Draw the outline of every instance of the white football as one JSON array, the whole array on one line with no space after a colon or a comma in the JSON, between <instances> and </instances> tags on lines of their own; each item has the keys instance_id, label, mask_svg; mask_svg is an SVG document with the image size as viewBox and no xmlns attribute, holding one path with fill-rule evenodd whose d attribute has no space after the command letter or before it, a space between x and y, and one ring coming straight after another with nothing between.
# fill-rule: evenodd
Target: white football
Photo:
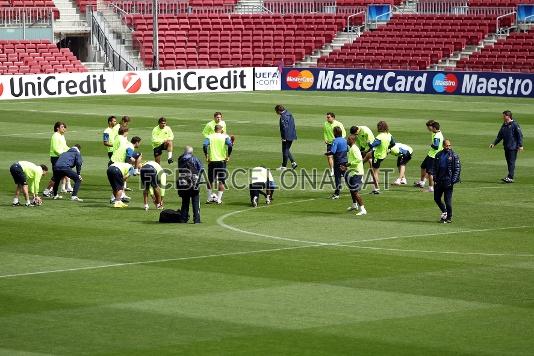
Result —
<instances>
[{"instance_id":1,"label":"white football","mask_svg":"<svg viewBox=\"0 0 534 356\"><path fill-rule=\"evenodd\" d=\"M211 201L216 202L218 199L217 194L213 193L212 193L211 197Z\"/></svg>"}]
</instances>

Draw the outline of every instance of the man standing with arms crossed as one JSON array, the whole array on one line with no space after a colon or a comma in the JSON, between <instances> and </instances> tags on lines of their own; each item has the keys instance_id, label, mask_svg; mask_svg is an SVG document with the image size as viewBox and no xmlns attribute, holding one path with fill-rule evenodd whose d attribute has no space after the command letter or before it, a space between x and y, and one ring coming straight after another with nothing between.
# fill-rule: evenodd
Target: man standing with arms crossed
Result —
<instances>
[{"instance_id":1,"label":"man standing with arms crossed","mask_svg":"<svg viewBox=\"0 0 534 356\"><path fill-rule=\"evenodd\" d=\"M222 204L222 196L225 188L224 186L227 175L227 170L226 166L232 151L232 143L230 137L227 135L222 133L222 127L216 124L214 133L205 138L203 145L203 149L208 165L208 186L207 192L208 196L207 203L213 203ZM215 181L218 181L218 190L216 198L212 197L212 189Z\"/></svg>"},{"instance_id":2,"label":"man standing with arms crossed","mask_svg":"<svg viewBox=\"0 0 534 356\"><path fill-rule=\"evenodd\" d=\"M518 152L523 151L523 136L521 128L518 123L513 120L512 112L508 110L503 112L503 124L501 127L495 140L489 147L492 148L502 140L503 142L504 151L508 169L508 175L501 179L504 183L514 183L515 163Z\"/></svg>"},{"instance_id":3,"label":"man standing with arms crossed","mask_svg":"<svg viewBox=\"0 0 534 356\"><path fill-rule=\"evenodd\" d=\"M453 186L460 181L461 163L458 155L452 150L450 140L446 139L443 144L444 149L437 154L433 163L434 167L433 168L435 188L434 193L434 200L440 209L441 211L441 223L452 223L452 202ZM444 204L441 200L442 195L444 198Z\"/></svg>"}]
</instances>

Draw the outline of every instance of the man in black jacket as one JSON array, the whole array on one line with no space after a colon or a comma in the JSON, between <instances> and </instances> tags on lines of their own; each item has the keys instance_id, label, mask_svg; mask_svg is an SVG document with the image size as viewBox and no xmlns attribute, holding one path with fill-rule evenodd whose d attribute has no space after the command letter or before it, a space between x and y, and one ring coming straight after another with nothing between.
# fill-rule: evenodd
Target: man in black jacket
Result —
<instances>
[{"instance_id":1,"label":"man in black jacket","mask_svg":"<svg viewBox=\"0 0 534 356\"><path fill-rule=\"evenodd\" d=\"M290 149L293 141L297 139L296 129L293 115L288 111L281 105L275 105L275 111L280 117L279 123L281 139L282 143L282 165L277 169L282 171L286 169L288 158L291 163L291 166L294 170L298 166L291 153Z\"/></svg>"},{"instance_id":2,"label":"man in black jacket","mask_svg":"<svg viewBox=\"0 0 534 356\"><path fill-rule=\"evenodd\" d=\"M436 155L433 165L434 189L434 200L442 212L440 221L443 223L452 223L452 202L453 186L460 181L461 165L459 156L451 149L451 141L445 138L443 145L443 150ZM441 197L444 196L444 203L442 202Z\"/></svg>"},{"instance_id":3,"label":"man in black jacket","mask_svg":"<svg viewBox=\"0 0 534 356\"><path fill-rule=\"evenodd\" d=\"M503 124L501 127L495 140L489 147L492 148L502 140L508 168L508 175L501 180L505 183L513 183L515 167L515 163L518 151L523 151L523 137L521 128L513 119L511 111L507 110L503 112Z\"/></svg>"},{"instance_id":4,"label":"man in black jacket","mask_svg":"<svg viewBox=\"0 0 534 356\"><path fill-rule=\"evenodd\" d=\"M187 223L189 216L189 204L191 203L193 210L193 220L194 224L200 224L200 214L199 189L200 178L202 174L203 168L202 164L198 158L193 155L193 148L190 146L186 146L184 152L178 159L178 174L177 181L178 195L182 198L181 213L181 223Z\"/></svg>"},{"instance_id":5,"label":"man in black jacket","mask_svg":"<svg viewBox=\"0 0 534 356\"><path fill-rule=\"evenodd\" d=\"M77 196L81 184L82 178L80 174L83 161L80 151L80 145L76 144L67 151L61 154L53 168L54 185L53 190L54 199L62 199L58 194L59 182L65 177L67 177L73 180L75 184L73 190L71 200L80 202L84 201ZM75 167L76 169L76 173L71 169Z\"/></svg>"}]
</instances>

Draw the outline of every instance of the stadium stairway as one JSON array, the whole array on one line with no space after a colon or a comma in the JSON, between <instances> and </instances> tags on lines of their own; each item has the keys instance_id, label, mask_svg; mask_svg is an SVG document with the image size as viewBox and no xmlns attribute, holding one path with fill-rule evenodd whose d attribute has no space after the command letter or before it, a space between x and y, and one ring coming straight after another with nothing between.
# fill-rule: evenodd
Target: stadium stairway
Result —
<instances>
[{"instance_id":1,"label":"stadium stairway","mask_svg":"<svg viewBox=\"0 0 534 356\"><path fill-rule=\"evenodd\" d=\"M253 13L260 13L262 12L263 0L239 0L236 4L234 12L238 14Z\"/></svg>"},{"instance_id":2,"label":"stadium stairway","mask_svg":"<svg viewBox=\"0 0 534 356\"><path fill-rule=\"evenodd\" d=\"M97 19L102 22L104 22L108 25L102 27L108 40L113 44L113 48L123 56L131 65L139 70L145 69L145 67L140 59L139 51L134 48L134 41L131 30L128 27L123 21L120 15L112 10L112 8L105 4L99 6L99 10L97 14Z\"/></svg>"},{"instance_id":3,"label":"stadium stairway","mask_svg":"<svg viewBox=\"0 0 534 356\"><path fill-rule=\"evenodd\" d=\"M359 32L338 32L330 43L325 44L322 48L314 51L311 55L307 56L301 61L296 63L296 67L316 67L318 61L322 56L326 56L335 50L338 50L344 46L345 44L352 43L360 36L361 36L362 32L358 31Z\"/></svg>"},{"instance_id":4,"label":"stadium stairway","mask_svg":"<svg viewBox=\"0 0 534 356\"><path fill-rule=\"evenodd\" d=\"M488 33L478 44L465 46L461 51L456 51L448 57L439 60L438 63L430 65L427 69L431 70L452 70L456 69L458 63L467 61L474 55L476 55L485 49L493 46L497 43L504 41L509 37L516 25L510 22L510 26L506 26L499 29L495 32Z\"/></svg>"},{"instance_id":5,"label":"stadium stairway","mask_svg":"<svg viewBox=\"0 0 534 356\"><path fill-rule=\"evenodd\" d=\"M78 34L89 33L89 28L85 16L81 14L76 5L70 0L54 0L55 5L59 9L60 17L55 21L54 26L54 33L63 35L68 34Z\"/></svg>"}]
</instances>

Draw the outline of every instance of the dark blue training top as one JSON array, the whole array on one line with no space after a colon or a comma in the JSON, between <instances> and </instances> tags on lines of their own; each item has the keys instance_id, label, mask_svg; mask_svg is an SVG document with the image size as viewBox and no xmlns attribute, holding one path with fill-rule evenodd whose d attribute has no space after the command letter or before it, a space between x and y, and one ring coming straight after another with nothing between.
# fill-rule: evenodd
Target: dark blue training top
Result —
<instances>
[{"instance_id":1,"label":"dark blue training top","mask_svg":"<svg viewBox=\"0 0 534 356\"><path fill-rule=\"evenodd\" d=\"M79 151L76 147L72 147L67 151L61 154L58 159L54 167L56 169L68 169L76 167L77 174L79 175L81 171L81 167L83 162L82 157Z\"/></svg>"},{"instance_id":2,"label":"dark blue training top","mask_svg":"<svg viewBox=\"0 0 534 356\"><path fill-rule=\"evenodd\" d=\"M333 154L334 161L339 164L340 163L347 163L347 158L348 146L345 138L341 137L338 137L333 140L330 152Z\"/></svg>"}]
</instances>

